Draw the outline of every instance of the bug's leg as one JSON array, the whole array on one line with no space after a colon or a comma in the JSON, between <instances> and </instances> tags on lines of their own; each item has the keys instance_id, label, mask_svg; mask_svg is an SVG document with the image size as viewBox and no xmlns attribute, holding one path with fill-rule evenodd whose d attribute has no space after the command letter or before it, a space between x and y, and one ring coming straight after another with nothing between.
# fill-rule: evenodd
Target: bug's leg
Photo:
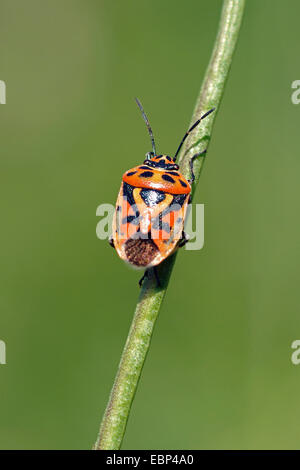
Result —
<instances>
[{"instance_id":1,"label":"bug's leg","mask_svg":"<svg viewBox=\"0 0 300 470\"><path fill-rule=\"evenodd\" d=\"M190 159L189 163L191 174L191 179L190 179L187 181L191 184L193 184L195 177L194 173L193 168L194 161L197 157L205 155L206 151L206 148L204 151L197 153Z\"/></svg>"},{"instance_id":2,"label":"bug's leg","mask_svg":"<svg viewBox=\"0 0 300 470\"><path fill-rule=\"evenodd\" d=\"M139 281L139 286L142 287L143 282L146 277L148 277L148 270L146 269L142 277Z\"/></svg>"},{"instance_id":3,"label":"bug's leg","mask_svg":"<svg viewBox=\"0 0 300 470\"><path fill-rule=\"evenodd\" d=\"M111 235L108 240L110 245L110 246L114 248L114 243L113 238Z\"/></svg>"},{"instance_id":4,"label":"bug's leg","mask_svg":"<svg viewBox=\"0 0 300 470\"><path fill-rule=\"evenodd\" d=\"M188 242L190 238L188 234L186 234L183 230L182 235L182 237L178 244L179 248L183 247L187 242L188 244Z\"/></svg>"},{"instance_id":5,"label":"bug's leg","mask_svg":"<svg viewBox=\"0 0 300 470\"><path fill-rule=\"evenodd\" d=\"M154 266L153 269L154 274L156 279L157 287L161 287L161 283L159 278L156 266Z\"/></svg>"}]
</instances>

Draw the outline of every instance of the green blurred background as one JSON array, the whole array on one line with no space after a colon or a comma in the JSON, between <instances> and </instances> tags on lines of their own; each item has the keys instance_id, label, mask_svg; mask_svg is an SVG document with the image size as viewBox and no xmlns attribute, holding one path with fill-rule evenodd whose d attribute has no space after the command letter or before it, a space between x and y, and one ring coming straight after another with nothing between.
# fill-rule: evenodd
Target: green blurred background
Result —
<instances>
[{"instance_id":1,"label":"green blurred background","mask_svg":"<svg viewBox=\"0 0 300 470\"><path fill-rule=\"evenodd\" d=\"M141 99L150 118L160 151L172 154L187 127L214 42L222 4L221 0L160 1L58 0L0 0L0 79L7 83L7 105L0 105L1 255L0 337L7 345L7 365L0 365L0 448L66 449L92 448L137 301L139 272L128 269L106 242L96 238L96 207L103 202L115 204L122 173L142 161L150 143L133 97ZM169 288L157 325L127 428L123 449L181 449L300 448L300 367L291 363L291 341L300 338L299 298L299 131L300 107L291 103L291 82L300 78L298 45L300 5L298 1L250 0L247 5L241 35L195 200L205 204L205 247L200 251L183 251L178 257Z\"/></svg>"}]
</instances>

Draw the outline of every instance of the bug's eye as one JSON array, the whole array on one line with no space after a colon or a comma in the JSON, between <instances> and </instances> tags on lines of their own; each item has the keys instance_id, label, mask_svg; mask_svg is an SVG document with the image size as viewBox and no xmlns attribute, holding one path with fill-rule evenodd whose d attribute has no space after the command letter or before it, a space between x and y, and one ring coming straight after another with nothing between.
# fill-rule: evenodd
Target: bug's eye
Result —
<instances>
[{"instance_id":1,"label":"bug's eye","mask_svg":"<svg viewBox=\"0 0 300 470\"><path fill-rule=\"evenodd\" d=\"M145 155L147 160L149 160L154 157L154 153L152 152L147 152L149 153L145 153L147 154Z\"/></svg>"}]
</instances>

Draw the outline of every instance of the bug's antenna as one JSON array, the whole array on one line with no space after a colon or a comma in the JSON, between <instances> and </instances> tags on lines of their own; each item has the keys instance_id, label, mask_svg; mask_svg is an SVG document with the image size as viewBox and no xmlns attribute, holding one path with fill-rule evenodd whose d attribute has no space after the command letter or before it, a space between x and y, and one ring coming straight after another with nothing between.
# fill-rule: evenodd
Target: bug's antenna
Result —
<instances>
[{"instance_id":1,"label":"bug's antenna","mask_svg":"<svg viewBox=\"0 0 300 470\"><path fill-rule=\"evenodd\" d=\"M181 141L173 159L175 161L182 146L188 136L192 130L194 130L202 120L215 110L215 108L212 108L212 109L205 113L200 119L195 122L192 126L186 133Z\"/></svg>"},{"instance_id":2,"label":"bug's antenna","mask_svg":"<svg viewBox=\"0 0 300 470\"><path fill-rule=\"evenodd\" d=\"M135 100L142 114L143 118L145 122L151 139L152 147L154 155L156 155L155 143L153 133L148 119L140 102L137 97Z\"/></svg>"}]
</instances>

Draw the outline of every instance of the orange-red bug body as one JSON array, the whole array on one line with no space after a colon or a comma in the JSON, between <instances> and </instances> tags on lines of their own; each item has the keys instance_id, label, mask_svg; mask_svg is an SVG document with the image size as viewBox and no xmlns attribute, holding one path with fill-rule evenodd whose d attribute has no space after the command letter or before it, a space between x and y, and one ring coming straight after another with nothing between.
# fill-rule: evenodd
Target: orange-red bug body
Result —
<instances>
[{"instance_id":1,"label":"orange-red bug body","mask_svg":"<svg viewBox=\"0 0 300 470\"><path fill-rule=\"evenodd\" d=\"M195 154L190 160L191 181L187 181L179 171L179 167L175 162L185 140L191 131L207 116L215 109L209 110L199 119L193 125L185 134L173 158L166 155L156 155L154 137L147 117L140 102L136 99L148 129L152 144L153 152L149 152L143 164L125 172L119 193L113 220L113 230L110 242L116 250L121 259L138 268L150 268L156 266L187 241L184 231L184 223L188 204L190 200L191 185L194 180L193 165L194 159L206 151Z\"/></svg>"},{"instance_id":2,"label":"orange-red bug body","mask_svg":"<svg viewBox=\"0 0 300 470\"><path fill-rule=\"evenodd\" d=\"M170 156L160 155L145 160L143 164L125 172L118 197L113 222L113 231L112 236L115 248L121 258L136 267L145 268L153 267L159 264L177 248L178 242L182 240L185 215L190 196L191 188L189 183L178 170L178 167Z\"/></svg>"}]
</instances>

